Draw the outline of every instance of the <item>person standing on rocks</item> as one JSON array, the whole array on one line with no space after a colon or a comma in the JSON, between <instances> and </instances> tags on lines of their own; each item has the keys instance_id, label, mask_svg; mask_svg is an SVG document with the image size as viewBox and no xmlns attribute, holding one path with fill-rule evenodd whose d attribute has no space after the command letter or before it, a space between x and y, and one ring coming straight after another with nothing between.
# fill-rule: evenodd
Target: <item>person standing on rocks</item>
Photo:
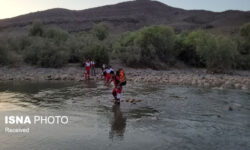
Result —
<instances>
[{"instance_id":1,"label":"person standing on rocks","mask_svg":"<svg viewBox=\"0 0 250 150\"><path fill-rule=\"evenodd\" d=\"M91 65L89 59L87 59L87 61L85 63L85 79L90 79L90 69Z\"/></svg>"},{"instance_id":2,"label":"person standing on rocks","mask_svg":"<svg viewBox=\"0 0 250 150\"><path fill-rule=\"evenodd\" d=\"M91 75L94 76L95 76L95 61L93 60L90 62L91 66Z\"/></svg>"}]
</instances>

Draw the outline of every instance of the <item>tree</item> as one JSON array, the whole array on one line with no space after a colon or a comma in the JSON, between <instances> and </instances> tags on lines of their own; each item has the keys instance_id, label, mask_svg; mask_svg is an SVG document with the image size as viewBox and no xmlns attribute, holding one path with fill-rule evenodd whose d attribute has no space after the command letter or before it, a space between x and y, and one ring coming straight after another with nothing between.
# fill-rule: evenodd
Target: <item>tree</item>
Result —
<instances>
[{"instance_id":1,"label":"tree","mask_svg":"<svg viewBox=\"0 0 250 150\"><path fill-rule=\"evenodd\" d=\"M238 46L238 50L239 54L237 58L237 68L242 69L250 69L250 23L246 23L248 24L243 25L240 30L240 37L237 37L236 39Z\"/></svg>"},{"instance_id":2,"label":"tree","mask_svg":"<svg viewBox=\"0 0 250 150\"><path fill-rule=\"evenodd\" d=\"M39 21L34 21L32 24L32 26L29 31L29 35L32 36L43 36L44 32L43 24Z\"/></svg>"},{"instance_id":3,"label":"tree","mask_svg":"<svg viewBox=\"0 0 250 150\"><path fill-rule=\"evenodd\" d=\"M250 23L246 23L248 24L243 25L240 30L240 35L242 36L242 40L241 45L240 53L244 55L250 55Z\"/></svg>"},{"instance_id":4,"label":"tree","mask_svg":"<svg viewBox=\"0 0 250 150\"><path fill-rule=\"evenodd\" d=\"M250 40L250 23L247 23L245 24L241 27L240 32L241 36L248 40Z\"/></svg>"},{"instance_id":5,"label":"tree","mask_svg":"<svg viewBox=\"0 0 250 150\"><path fill-rule=\"evenodd\" d=\"M222 36L216 37L216 36L206 32L202 31L195 31L191 33L187 36L186 43L195 46L197 52L206 65L207 69L208 72L217 73L225 73L229 71L234 65L235 59L237 55L236 45L232 40Z\"/></svg>"},{"instance_id":6,"label":"tree","mask_svg":"<svg viewBox=\"0 0 250 150\"><path fill-rule=\"evenodd\" d=\"M195 45L186 42L187 38L189 34L188 32L185 32L178 34L176 37L174 49L178 54L177 58L185 63L185 64L196 67L204 67L205 65L206 64L202 63L200 57L197 53Z\"/></svg>"},{"instance_id":7,"label":"tree","mask_svg":"<svg viewBox=\"0 0 250 150\"><path fill-rule=\"evenodd\" d=\"M92 32L98 39L98 40L102 41L108 37L109 33L109 28L107 24L105 23L101 23L97 24L93 27Z\"/></svg>"},{"instance_id":8,"label":"tree","mask_svg":"<svg viewBox=\"0 0 250 150\"><path fill-rule=\"evenodd\" d=\"M155 56L157 56L160 60L165 62L169 62L169 59L175 57L174 47L174 38L175 40L174 32L172 29L172 28L165 26L153 26L149 27L146 27L140 30L138 35L136 39L135 40L136 45L141 48L142 51L141 52L142 57L147 57L150 59L154 59Z\"/></svg>"}]
</instances>

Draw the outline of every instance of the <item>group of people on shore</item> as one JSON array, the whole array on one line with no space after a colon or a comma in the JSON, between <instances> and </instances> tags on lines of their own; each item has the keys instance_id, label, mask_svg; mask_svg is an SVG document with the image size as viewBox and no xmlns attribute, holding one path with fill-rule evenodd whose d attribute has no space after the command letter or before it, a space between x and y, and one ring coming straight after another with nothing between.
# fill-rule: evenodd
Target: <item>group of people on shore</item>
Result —
<instances>
[{"instance_id":1,"label":"group of people on shore","mask_svg":"<svg viewBox=\"0 0 250 150\"><path fill-rule=\"evenodd\" d=\"M112 81L114 83L114 87L112 91L112 95L114 96L115 102L116 104L120 104L120 100L122 91L122 87L126 85L126 82L125 73L123 69L120 69L115 72L110 65L107 65L103 64L102 67L102 72L101 76L105 81L105 85L108 86L109 86ZM85 79L90 79L90 72L91 70L91 75L95 75L95 63L92 59L92 61L87 60L85 63Z\"/></svg>"}]
</instances>

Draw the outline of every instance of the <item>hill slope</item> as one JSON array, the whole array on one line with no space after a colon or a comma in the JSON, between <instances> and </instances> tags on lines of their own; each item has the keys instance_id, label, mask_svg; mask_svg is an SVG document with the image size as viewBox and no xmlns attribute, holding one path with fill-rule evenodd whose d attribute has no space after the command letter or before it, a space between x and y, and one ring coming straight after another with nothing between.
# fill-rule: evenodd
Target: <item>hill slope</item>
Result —
<instances>
[{"instance_id":1,"label":"hill slope","mask_svg":"<svg viewBox=\"0 0 250 150\"><path fill-rule=\"evenodd\" d=\"M165 24L174 27L177 31L182 30L191 30L201 28L224 32L232 33L239 28L238 27L247 22L250 22L250 12L234 11L229 11L218 13L201 10L185 10L171 7L157 1L142 0L132 1L122 3L78 11L74 11L70 10L57 8L39 12L32 13L8 19L0 20L0 32L24 31L27 30L29 25L35 20L41 20L45 24L49 26L58 26L71 32L76 32L90 29L95 23L103 22L103 21L108 23L112 26L113 32L119 32L131 30L135 30L144 26L159 24Z\"/></svg>"}]
</instances>

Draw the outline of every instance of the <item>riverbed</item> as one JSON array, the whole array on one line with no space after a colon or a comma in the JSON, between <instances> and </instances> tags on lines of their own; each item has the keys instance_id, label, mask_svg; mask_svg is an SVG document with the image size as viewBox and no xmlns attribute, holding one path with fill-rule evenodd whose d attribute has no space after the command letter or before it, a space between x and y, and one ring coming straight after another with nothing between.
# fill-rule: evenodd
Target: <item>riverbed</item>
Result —
<instances>
[{"instance_id":1,"label":"riverbed","mask_svg":"<svg viewBox=\"0 0 250 150\"><path fill-rule=\"evenodd\" d=\"M120 105L114 105L113 98L111 94L113 86L105 87L103 81L90 80L81 82L69 81L9 81L0 83L0 127L1 131L0 138L0 149L7 150L21 150L34 149L38 150L47 149L59 150L64 149L86 149L90 150L103 149L117 150L134 149L154 149L158 150L167 149L173 150L186 149L197 149L209 150L213 149L226 150L233 150L237 149L246 150L250 149L250 91L233 89L221 90L206 88L199 88L191 86L145 83L130 83L123 88L122 101ZM42 116L53 116L57 115L70 117L67 125L46 125L42 124L8 125L4 124L4 117L9 115L20 116L33 116L37 115ZM30 128L29 133L5 133L5 126L16 128Z\"/></svg>"}]
</instances>

